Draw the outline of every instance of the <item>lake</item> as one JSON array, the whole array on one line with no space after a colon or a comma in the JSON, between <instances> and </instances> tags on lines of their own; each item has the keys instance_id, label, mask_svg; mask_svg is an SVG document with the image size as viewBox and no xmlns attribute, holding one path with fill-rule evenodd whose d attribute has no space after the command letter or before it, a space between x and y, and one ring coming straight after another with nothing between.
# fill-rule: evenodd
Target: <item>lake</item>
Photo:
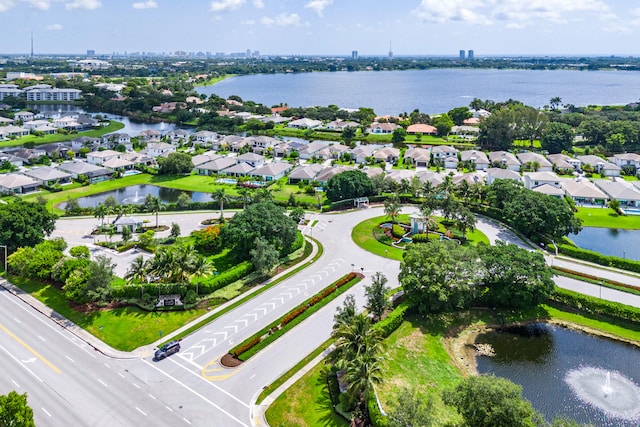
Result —
<instances>
[{"instance_id":1,"label":"lake","mask_svg":"<svg viewBox=\"0 0 640 427\"><path fill-rule=\"evenodd\" d=\"M263 74L231 77L211 86L196 87L197 92L209 95L213 93L225 98L234 95L270 106L283 103L296 107L303 106L325 106L333 104L345 108L372 107L376 113L394 115L416 109L429 114L444 113L455 107L466 106L475 98L503 101L513 98L533 107L546 106L552 97L560 96L563 102L579 106L594 104L601 105L616 105L637 101L640 96L640 72L634 71L510 70L484 69L433 69L429 70L351 72L326 72L291 74Z\"/></svg>"},{"instance_id":2,"label":"lake","mask_svg":"<svg viewBox=\"0 0 640 427\"><path fill-rule=\"evenodd\" d=\"M584 227L582 231L576 235L572 234L568 236L575 244L581 248L598 252L604 255L617 256L615 257L626 258L640 261L640 252L638 249L640 242L640 230L632 230L608 228L588 227Z\"/></svg>"},{"instance_id":3,"label":"lake","mask_svg":"<svg viewBox=\"0 0 640 427\"><path fill-rule=\"evenodd\" d=\"M638 426L640 414L640 401L638 385L640 381L639 349L635 346L550 325L542 325L548 332L540 336L526 336L504 332L494 332L478 336L475 343L490 343L495 352L495 357L477 356L478 370L482 373L490 373L506 378L523 387L523 396L550 421L558 416L570 417L581 423L588 423L599 426L623 427Z\"/></svg>"},{"instance_id":4,"label":"lake","mask_svg":"<svg viewBox=\"0 0 640 427\"><path fill-rule=\"evenodd\" d=\"M94 207L103 202L110 196L113 196L119 204L140 204L144 203L144 198L148 195L160 198L161 202L166 204L177 202L180 193L185 193L190 196L192 202L209 202L213 200L210 193L185 191L151 185L135 185L89 196L77 198L77 200L81 208L90 207ZM59 208L64 209L65 203L61 203Z\"/></svg>"}]
</instances>

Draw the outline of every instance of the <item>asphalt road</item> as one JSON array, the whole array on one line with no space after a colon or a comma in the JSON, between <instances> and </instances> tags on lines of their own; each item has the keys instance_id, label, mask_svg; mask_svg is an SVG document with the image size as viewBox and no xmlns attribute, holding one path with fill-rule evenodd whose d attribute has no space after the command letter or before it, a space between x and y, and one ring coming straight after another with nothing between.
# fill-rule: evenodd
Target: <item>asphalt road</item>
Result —
<instances>
[{"instance_id":1,"label":"asphalt road","mask_svg":"<svg viewBox=\"0 0 640 427\"><path fill-rule=\"evenodd\" d=\"M76 425L185 425L204 426L250 425L261 421L251 411L253 401L259 392L313 350L330 336L335 311L345 298L345 293L238 368L230 369L221 366L219 360L229 349L350 271L362 271L366 278L351 289L359 306L365 305L364 286L369 284L372 273L381 272L389 279L389 287L397 286L398 262L363 251L351 240L351 230L356 224L370 217L384 215L381 206L342 214L309 215L318 224L303 231L323 243L324 253L316 263L224 315L182 340L182 352L156 363L148 356L131 360L119 360L106 357L5 291L0 292L0 354L4 354L6 363L0 365L0 390L27 391L39 425L59 425L64 421ZM116 274L123 274L136 253L121 254L93 247L90 231L98 222L97 218L59 220L54 235L64 237L70 245L87 244L98 253L108 254L118 265ZM556 280L558 286L640 307L640 297L559 276ZM564 259L547 256L548 262L618 281L640 283L640 278ZM200 227L203 219L217 217L217 212L160 215L160 224L179 223L183 236ZM493 242L500 240L530 248L509 231L490 220L480 219L477 226ZM415 209L406 207L402 213L412 213ZM147 216L154 223L154 216Z\"/></svg>"}]
</instances>

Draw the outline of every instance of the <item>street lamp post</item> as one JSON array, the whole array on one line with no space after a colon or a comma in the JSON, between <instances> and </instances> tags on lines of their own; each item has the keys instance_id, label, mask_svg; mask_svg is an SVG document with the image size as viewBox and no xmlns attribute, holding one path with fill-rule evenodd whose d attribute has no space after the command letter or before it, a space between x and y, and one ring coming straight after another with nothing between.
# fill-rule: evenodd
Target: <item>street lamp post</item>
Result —
<instances>
[{"instance_id":1,"label":"street lamp post","mask_svg":"<svg viewBox=\"0 0 640 427\"><path fill-rule=\"evenodd\" d=\"M599 283L599 298L602 299L602 291L603 283L602 279Z\"/></svg>"}]
</instances>

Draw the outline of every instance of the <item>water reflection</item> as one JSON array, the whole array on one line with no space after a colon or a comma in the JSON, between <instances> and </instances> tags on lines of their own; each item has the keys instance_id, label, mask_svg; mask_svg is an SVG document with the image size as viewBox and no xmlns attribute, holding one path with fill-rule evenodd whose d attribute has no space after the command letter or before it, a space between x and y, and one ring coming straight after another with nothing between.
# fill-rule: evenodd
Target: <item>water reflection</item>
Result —
<instances>
[{"instance_id":1,"label":"water reflection","mask_svg":"<svg viewBox=\"0 0 640 427\"><path fill-rule=\"evenodd\" d=\"M149 195L160 198L161 202L166 204L177 202L181 192L190 196L192 202L209 202L213 200L210 193L185 191L151 185L143 185L135 185L106 192L79 198L77 200L81 208L90 207L94 207L104 202L108 197L113 196L119 204L139 204L144 203L145 196ZM64 209L64 204L61 204L59 208Z\"/></svg>"}]
</instances>

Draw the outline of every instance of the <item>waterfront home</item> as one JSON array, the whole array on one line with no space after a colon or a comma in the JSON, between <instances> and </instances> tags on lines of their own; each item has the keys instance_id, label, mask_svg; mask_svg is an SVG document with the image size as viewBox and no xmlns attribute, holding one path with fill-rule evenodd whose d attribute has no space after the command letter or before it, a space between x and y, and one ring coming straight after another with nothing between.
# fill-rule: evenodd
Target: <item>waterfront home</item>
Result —
<instances>
[{"instance_id":1,"label":"waterfront home","mask_svg":"<svg viewBox=\"0 0 640 427\"><path fill-rule=\"evenodd\" d=\"M373 145L363 145L361 144L351 150L351 154L356 163L360 164L361 163L365 163L369 157L372 157L374 152L379 148L379 146Z\"/></svg>"},{"instance_id":2,"label":"waterfront home","mask_svg":"<svg viewBox=\"0 0 640 427\"><path fill-rule=\"evenodd\" d=\"M467 139L474 139L478 136L479 132L479 128L475 126L463 125L458 125L451 128L450 134L455 135Z\"/></svg>"},{"instance_id":3,"label":"waterfront home","mask_svg":"<svg viewBox=\"0 0 640 427\"><path fill-rule=\"evenodd\" d=\"M592 167L596 173L609 177L616 177L620 176L621 168L617 165L610 162L600 157L593 155L575 156L579 161L580 159L582 165L588 165Z\"/></svg>"},{"instance_id":4,"label":"waterfront home","mask_svg":"<svg viewBox=\"0 0 640 427\"><path fill-rule=\"evenodd\" d=\"M348 127L352 127L356 128L360 126L360 124L356 122L352 121L346 121L339 119L327 123L324 127L325 129L335 131L342 131Z\"/></svg>"},{"instance_id":5,"label":"waterfront home","mask_svg":"<svg viewBox=\"0 0 640 427\"><path fill-rule=\"evenodd\" d=\"M258 177L262 178L266 182L277 180L284 177L288 171L292 169L293 165L287 162L273 162L257 168L248 174L253 177Z\"/></svg>"},{"instance_id":6,"label":"waterfront home","mask_svg":"<svg viewBox=\"0 0 640 427\"><path fill-rule=\"evenodd\" d=\"M12 125L8 125L0 128L0 137L3 137L4 139L15 138L20 138L29 135L29 130L19 126Z\"/></svg>"},{"instance_id":7,"label":"waterfront home","mask_svg":"<svg viewBox=\"0 0 640 427\"><path fill-rule=\"evenodd\" d=\"M327 144L319 141L315 141L307 144L298 151L300 159L305 160L311 159L316 153L325 148L327 148Z\"/></svg>"},{"instance_id":8,"label":"waterfront home","mask_svg":"<svg viewBox=\"0 0 640 427\"><path fill-rule=\"evenodd\" d=\"M428 167L430 161L431 155L430 151L424 148L420 147L411 147L405 151L404 156L404 163L413 165L417 167Z\"/></svg>"},{"instance_id":9,"label":"waterfront home","mask_svg":"<svg viewBox=\"0 0 640 427\"><path fill-rule=\"evenodd\" d=\"M14 120L23 122L30 121L34 120L34 115L32 112L26 111L19 111L14 114Z\"/></svg>"},{"instance_id":10,"label":"waterfront home","mask_svg":"<svg viewBox=\"0 0 640 427\"><path fill-rule=\"evenodd\" d=\"M560 179L555 173L551 172L526 172L523 177L525 186L527 189L532 190L540 186L547 184L560 189Z\"/></svg>"},{"instance_id":11,"label":"waterfront home","mask_svg":"<svg viewBox=\"0 0 640 427\"><path fill-rule=\"evenodd\" d=\"M623 180L619 180L595 180L594 184L606 194L611 199L618 200L622 206L631 207L640 207L640 191L632 184Z\"/></svg>"},{"instance_id":12,"label":"waterfront home","mask_svg":"<svg viewBox=\"0 0 640 427\"><path fill-rule=\"evenodd\" d=\"M460 152L460 159L464 164L469 165L469 169L481 170L486 171L489 166L489 160L487 156L484 152L476 150L466 150Z\"/></svg>"},{"instance_id":13,"label":"waterfront home","mask_svg":"<svg viewBox=\"0 0 640 427\"><path fill-rule=\"evenodd\" d=\"M571 179L560 179L561 186L564 191L566 196L570 197L576 205L588 205L605 206L608 202L609 198L605 193L594 184L588 180L577 178L579 179Z\"/></svg>"},{"instance_id":14,"label":"waterfront home","mask_svg":"<svg viewBox=\"0 0 640 427\"><path fill-rule=\"evenodd\" d=\"M1 117L0 115L0 126L4 126L9 125L14 123L14 120L5 117Z\"/></svg>"},{"instance_id":15,"label":"waterfront home","mask_svg":"<svg viewBox=\"0 0 640 427\"><path fill-rule=\"evenodd\" d=\"M272 151L274 147L280 143L280 140L267 136L259 136L255 137L248 137L247 140L251 145L253 153L263 155L269 151Z\"/></svg>"},{"instance_id":16,"label":"waterfront home","mask_svg":"<svg viewBox=\"0 0 640 427\"><path fill-rule=\"evenodd\" d=\"M152 129L148 129L143 131L138 134L138 139L144 141L148 141L152 139L160 139L162 136L161 132Z\"/></svg>"},{"instance_id":17,"label":"waterfront home","mask_svg":"<svg viewBox=\"0 0 640 427\"><path fill-rule=\"evenodd\" d=\"M53 126L58 129L64 129L69 131L78 130L82 127L75 118L71 117L62 117L60 118L55 118L53 121Z\"/></svg>"},{"instance_id":18,"label":"waterfront home","mask_svg":"<svg viewBox=\"0 0 640 427\"><path fill-rule=\"evenodd\" d=\"M114 158L120 158L123 153L112 150L104 150L102 151L96 151L88 153L86 157L89 164L96 165L102 165L106 161L110 160Z\"/></svg>"},{"instance_id":19,"label":"waterfront home","mask_svg":"<svg viewBox=\"0 0 640 427\"><path fill-rule=\"evenodd\" d=\"M45 135L58 133L58 129L48 124L47 125L43 125L33 129L33 131L41 134L45 134Z\"/></svg>"},{"instance_id":20,"label":"waterfront home","mask_svg":"<svg viewBox=\"0 0 640 427\"><path fill-rule=\"evenodd\" d=\"M239 162L221 171L220 173L225 175L238 177L247 176L251 172L256 169L256 168L248 163L244 162Z\"/></svg>"},{"instance_id":21,"label":"waterfront home","mask_svg":"<svg viewBox=\"0 0 640 427\"><path fill-rule=\"evenodd\" d=\"M318 127L322 125L322 121L305 118L300 119L291 121L286 125L291 128L304 129L313 129Z\"/></svg>"},{"instance_id":22,"label":"waterfront home","mask_svg":"<svg viewBox=\"0 0 640 427\"><path fill-rule=\"evenodd\" d=\"M406 130L406 133L411 135L415 134L420 133L424 135L437 135L437 128L431 125L427 124L416 123L408 126Z\"/></svg>"},{"instance_id":23,"label":"waterfront home","mask_svg":"<svg viewBox=\"0 0 640 427\"><path fill-rule=\"evenodd\" d=\"M206 175L210 176L212 175L219 174L221 171L234 165L237 163L235 158L227 157L222 157L215 159L199 165L195 168L198 175Z\"/></svg>"},{"instance_id":24,"label":"waterfront home","mask_svg":"<svg viewBox=\"0 0 640 427\"><path fill-rule=\"evenodd\" d=\"M529 152L523 152L516 155L516 156L523 166L529 165L533 168L535 172L553 172L553 165L545 158L541 155L537 153Z\"/></svg>"},{"instance_id":25,"label":"waterfront home","mask_svg":"<svg viewBox=\"0 0 640 427\"><path fill-rule=\"evenodd\" d=\"M196 167L203 164L208 162L222 157L222 156L213 151L207 151L207 152L197 155L196 155L191 158L192 164Z\"/></svg>"},{"instance_id":26,"label":"waterfront home","mask_svg":"<svg viewBox=\"0 0 640 427\"><path fill-rule=\"evenodd\" d=\"M65 184L71 182L71 174L48 166L44 166L31 169L24 172L24 175L29 177L37 181L40 185L47 186L51 186L57 184Z\"/></svg>"},{"instance_id":27,"label":"waterfront home","mask_svg":"<svg viewBox=\"0 0 640 427\"><path fill-rule=\"evenodd\" d=\"M238 163L243 162L248 164L255 168L264 165L265 161L264 156L258 154L252 153L246 153L236 157L236 160Z\"/></svg>"},{"instance_id":28,"label":"waterfront home","mask_svg":"<svg viewBox=\"0 0 640 427\"><path fill-rule=\"evenodd\" d=\"M398 125L394 123L380 123L374 122L367 128L366 132L373 134L389 134L394 132Z\"/></svg>"},{"instance_id":29,"label":"waterfront home","mask_svg":"<svg viewBox=\"0 0 640 427\"><path fill-rule=\"evenodd\" d=\"M99 179L104 179L112 176L112 171L106 168L88 163L80 160L64 162L55 168L70 173L75 180L81 175L85 176L92 181Z\"/></svg>"},{"instance_id":30,"label":"waterfront home","mask_svg":"<svg viewBox=\"0 0 640 427\"><path fill-rule=\"evenodd\" d=\"M46 151L41 148L37 148L29 149L25 148L21 148L16 150L11 151L11 154L23 160L24 163L32 164L38 161L42 157L47 155Z\"/></svg>"},{"instance_id":31,"label":"waterfront home","mask_svg":"<svg viewBox=\"0 0 640 427\"><path fill-rule=\"evenodd\" d=\"M218 134L214 132L205 130L194 133L192 136L195 141L202 144L212 143L218 139Z\"/></svg>"},{"instance_id":32,"label":"waterfront home","mask_svg":"<svg viewBox=\"0 0 640 427\"><path fill-rule=\"evenodd\" d=\"M273 152L274 157L285 157L289 155L294 151L298 153L303 148L308 144L300 142L294 141L286 141L279 144L274 147Z\"/></svg>"},{"instance_id":33,"label":"waterfront home","mask_svg":"<svg viewBox=\"0 0 640 427\"><path fill-rule=\"evenodd\" d=\"M84 136L76 138L71 141L71 149L76 153L83 148L87 148L92 151L95 151L100 145L100 139L92 137Z\"/></svg>"},{"instance_id":34,"label":"waterfront home","mask_svg":"<svg viewBox=\"0 0 640 427\"><path fill-rule=\"evenodd\" d=\"M30 121L23 122L22 127L30 131L32 131L41 126L50 125L52 123L47 120L32 120Z\"/></svg>"},{"instance_id":35,"label":"waterfront home","mask_svg":"<svg viewBox=\"0 0 640 427\"><path fill-rule=\"evenodd\" d=\"M38 181L30 177L21 174L13 173L7 174L0 174L0 194L24 194L38 190L40 185Z\"/></svg>"},{"instance_id":36,"label":"waterfront home","mask_svg":"<svg viewBox=\"0 0 640 427\"><path fill-rule=\"evenodd\" d=\"M511 153L504 151L495 151L487 153L492 167L504 168L508 169L512 171L519 172L521 168L521 162Z\"/></svg>"},{"instance_id":37,"label":"waterfront home","mask_svg":"<svg viewBox=\"0 0 640 427\"><path fill-rule=\"evenodd\" d=\"M146 154L151 157L155 158L160 157L165 157L170 154L176 152L176 148L174 145L166 143L149 143L146 147Z\"/></svg>"},{"instance_id":38,"label":"waterfront home","mask_svg":"<svg viewBox=\"0 0 640 427\"><path fill-rule=\"evenodd\" d=\"M307 165L304 165L297 167L289 174L288 179L288 184L296 184L300 182L309 183L314 180L319 173L324 169L324 166L320 164L311 164Z\"/></svg>"},{"instance_id":39,"label":"waterfront home","mask_svg":"<svg viewBox=\"0 0 640 427\"><path fill-rule=\"evenodd\" d=\"M486 174L486 179L487 185L491 185L498 179L508 179L519 182L522 182L522 178L519 173L509 169L495 168L488 168Z\"/></svg>"},{"instance_id":40,"label":"waterfront home","mask_svg":"<svg viewBox=\"0 0 640 427\"><path fill-rule=\"evenodd\" d=\"M23 166L24 162L23 159L21 159L9 153L0 151L0 162L1 164L4 160L8 162L14 166L19 168L19 167Z\"/></svg>"},{"instance_id":41,"label":"waterfront home","mask_svg":"<svg viewBox=\"0 0 640 427\"><path fill-rule=\"evenodd\" d=\"M373 156L376 161L388 162L389 163L394 163L398 161L400 154L400 150L396 148L392 147L384 147L374 152Z\"/></svg>"},{"instance_id":42,"label":"waterfront home","mask_svg":"<svg viewBox=\"0 0 640 427\"><path fill-rule=\"evenodd\" d=\"M71 149L68 143L50 143L52 144L47 144L39 146L39 148L45 151L47 156L52 159L57 158L62 158L67 156L67 154Z\"/></svg>"}]
</instances>

